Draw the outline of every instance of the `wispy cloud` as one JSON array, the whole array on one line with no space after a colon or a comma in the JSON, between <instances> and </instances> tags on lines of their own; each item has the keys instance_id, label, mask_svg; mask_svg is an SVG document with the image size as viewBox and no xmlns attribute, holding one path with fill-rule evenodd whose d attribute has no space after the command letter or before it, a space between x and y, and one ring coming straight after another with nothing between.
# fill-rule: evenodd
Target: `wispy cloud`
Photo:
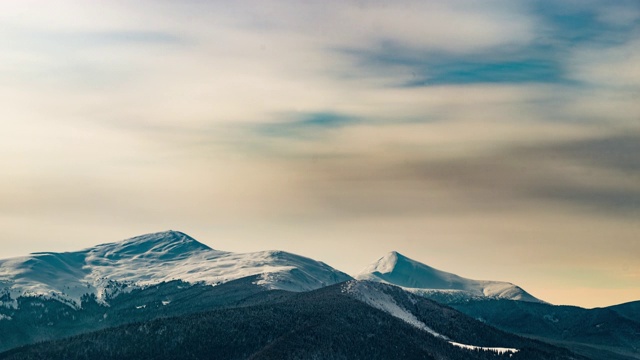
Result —
<instances>
[{"instance_id":1,"label":"wispy cloud","mask_svg":"<svg viewBox=\"0 0 640 360\"><path fill-rule=\"evenodd\" d=\"M255 125L255 129L259 134L267 136L286 137L299 137L313 138L323 135L322 132L326 130L334 129L358 123L358 119L352 116L328 112L313 113L298 115L289 115L285 114L279 117L283 120L272 123L263 123Z\"/></svg>"},{"instance_id":2,"label":"wispy cloud","mask_svg":"<svg viewBox=\"0 0 640 360\"><path fill-rule=\"evenodd\" d=\"M399 68L404 68L404 73L397 83L389 85L412 87L446 85L458 85L482 83L511 83L515 84L524 83L571 83L567 77L560 61L533 50L523 49L500 54L493 50L487 53L478 53L464 56L413 49L402 48L396 45L387 43L372 51L352 50L345 50L346 54L352 56L358 64L372 73L395 71Z\"/></svg>"}]
</instances>

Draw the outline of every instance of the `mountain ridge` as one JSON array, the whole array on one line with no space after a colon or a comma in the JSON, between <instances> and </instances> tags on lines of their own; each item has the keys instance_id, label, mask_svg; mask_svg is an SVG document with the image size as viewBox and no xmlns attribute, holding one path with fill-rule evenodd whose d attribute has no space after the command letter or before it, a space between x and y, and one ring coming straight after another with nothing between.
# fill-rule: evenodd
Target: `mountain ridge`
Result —
<instances>
[{"instance_id":1,"label":"mountain ridge","mask_svg":"<svg viewBox=\"0 0 640 360\"><path fill-rule=\"evenodd\" d=\"M0 353L1 359L120 359L124 358L147 359L173 359L177 358L202 359L218 358L233 359L413 359L484 360L488 359L555 360L587 360L564 349L504 332L469 317L451 308L406 292L397 287L385 284L350 281L307 292L286 295L282 298L242 307L222 308L174 317L161 317L148 321L132 323L54 341L42 342ZM388 306L374 306L361 297L366 294L375 294ZM395 307L405 316L393 311ZM409 316L414 322L406 322Z\"/></svg>"},{"instance_id":2,"label":"mountain ridge","mask_svg":"<svg viewBox=\"0 0 640 360\"><path fill-rule=\"evenodd\" d=\"M539 300L527 301L528 292L509 282L472 280L428 266L393 250L368 266L357 277L358 281L320 261L279 250L271 250L240 254L213 249L182 232L171 230L137 236L117 242L101 244L75 252L38 252L22 257L0 260L0 329L3 335L13 335L11 341L0 344L0 351L27 344L169 315L181 316L196 311L282 301L286 301L304 293L338 284L342 294L388 314L453 346L472 350L520 354L516 345L505 343L476 341L475 334L448 333L447 326L425 320L423 311L416 307L417 303L434 300L500 329L554 343L596 359L629 359L624 355L638 346L633 334L640 333L640 302L622 304L600 311L557 307ZM575 343L565 343L567 334L574 336ZM602 347L609 343L615 345L610 349Z\"/></svg>"},{"instance_id":3,"label":"mountain ridge","mask_svg":"<svg viewBox=\"0 0 640 360\"><path fill-rule=\"evenodd\" d=\"M81 298L86 294L94 294L98 300L103 302L123 291L169 281L180 280L190 283L202 283L214 285L249 276L260 275L257 284L266 288L293 291L306 291L352 279L350 276L316 260L283 251L262 251L250 253L237 253L215 250L183 233L171 230L138 236L118 242L101 244L80 251L59 253L49 252L33 253L29 256L0 260L0 294L8 294L15 306L15 299L21 296L43 296L57 299L72 306L79 306ZM11 305L4 301L1 305Z\"/></svg>"},{"instance_id":4,"label":"mountain ridge","mask_svg":"<svg viewBox=\"0 0 640 360\"><path fill-rule=\"evenodd\" d=\"M444 292L450 295L473 298L481 297L536 302L543 302L516 285L508 282L483 280L475 280L466 278L434 268L403 255L396 251L392 251L368 266L355 276L355 279L381 282L396 285L412 292L427 295L432 292Z\"/></svg>"}]
</instances>

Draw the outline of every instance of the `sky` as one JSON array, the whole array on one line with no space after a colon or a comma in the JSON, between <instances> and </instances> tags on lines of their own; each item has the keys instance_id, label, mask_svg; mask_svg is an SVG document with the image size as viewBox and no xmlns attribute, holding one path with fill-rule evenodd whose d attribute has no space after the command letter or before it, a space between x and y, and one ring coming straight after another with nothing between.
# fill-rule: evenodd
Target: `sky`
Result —
<instances>
[{"instance_id":1,"label":"sky","mask_svg":"<svg viewBox=\"0 0 640 360\"><path fill-rule=\"evenodd\" d=\"M640 3L636 1L547 0L425 1L235 1L169 0L56 1L2 0L0 12L0 259L41 251L71 251L156 231L181 230L215 249L242 252L279 249L318 259L353 275L393 249L428 265L469 278L511 281L550 303L597 307L640 299Z\"/></svg>"}]
</instances>

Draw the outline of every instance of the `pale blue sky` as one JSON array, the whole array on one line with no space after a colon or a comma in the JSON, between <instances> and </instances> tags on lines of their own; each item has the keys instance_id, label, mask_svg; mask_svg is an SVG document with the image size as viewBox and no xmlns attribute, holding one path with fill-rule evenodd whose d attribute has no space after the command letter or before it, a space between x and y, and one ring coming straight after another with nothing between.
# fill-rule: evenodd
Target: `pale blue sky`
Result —
<instances>
[{"instance_id":1,"label":"pale blue sky","mask_svg":"<svg viewBox=\"0 0 640 360\"><path fill-rule=\"evenodd\" d=\"M165 229L181 230L214 248L233 251L280 249L316 258L353 274L393 249L440 269L473 278L516 282L536 296L552 302L596 306L640 299L640 5L637 1L313 1L11 1L0 2L0 103L2 110L0 141L0 258L36 251L67 251Z\"/></svg>"}]
</instances>

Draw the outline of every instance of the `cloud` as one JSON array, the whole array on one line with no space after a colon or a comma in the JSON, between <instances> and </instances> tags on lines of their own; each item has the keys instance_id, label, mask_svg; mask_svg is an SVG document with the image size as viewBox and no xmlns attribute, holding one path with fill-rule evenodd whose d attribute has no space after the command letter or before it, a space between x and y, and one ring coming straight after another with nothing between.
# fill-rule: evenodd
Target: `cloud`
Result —
<instances>
[{"instance_id":1,"label":"cloud","mask_svg":"<svg viewBox=\"0 0 640 360\"><path fill-rule=\"evenodd\" d=\"M337 49L340 53L352 58L360 71L355 73L365 77L386 74L392 79L387 84L393 86L430 86L447 84L500 83L558 83L580 87L593 83L604 84L627 75L626 84L634 83L636 58L633 54L638 47L635 41L640 15L634 2L624 2L612 9L610 4L601 2L576 2L571 4L543 1L531 1L523 4L521 9L508 8L512 16L529 12L525 22L532 25L527 37L522 34L518 41L499 41L479 47L469 46L462 41L451 41L456 44L464 44L464 52L445 47L431 46L426 43L408 42L392 37L377 37L367 46L355 44ZM497 26L509 24L503 18L495 19ZM622 13L627 10L624 16L616 17L612 15Z\"/></svg>"},{"instance_id":2,"label":"cloud","mask_svg":"<svg viewBox=\"0 0 640 360\"><path fill-rule=\"evenodd\" d=\"M594 43L617 43L632 39L630 30L638 26L637 21L640 16L640 12L636 3L632 0L618 1L614 6L609 2L600 0L592 1L573 1L557 2L546 0L537 0L529 2L533 14L539 18L542 28L537 31L544 35L554 35L545 39L546 43L552 46L574 45L589 42Z\"/></svg>"},{"instance_id":3,"label":"cloud","mask_svg":"<svg viewBox=\"0 0 640 360\"><path fill-rule=\"evenodd\" d=\"M459 85L481 83L560 83L567 82L564 70L559 61L549 56L541 56L526 48L521 49L517 54L500 53L493 49L486 53L477 53L463 56L423 50L403 48L395 44L386 43L374 50L363 51L354 49L345 49L344 53L353 57L358 64L371 73L383 72L399 72L400 78L390 85L412 87L446 85ZM532 56L527 58L527 52Z\"/></svg>"},{"instance_id":4,"label":"cloud","mask_svg":"<svg viewBox=\"0 0 640 360\"><path fill-rule=\"evenodd\" d=\"M239 23L267 33L288 32L298 33L329 47L351 44L365 48L382 41L395 41L409 47L431 48L464 53L474 49L493 47L498 44L527 42L533 35L533 24L523 8L509 1L487 1L481 5L471 1L452 1L445 3L414 1L406 1L399 3L391 3L376 1L332 1L328 3L317 4L294 1L271 1L268 6L250 6L258 3L250 2L242 2Z\"/></svg>"},{"instance_id":5,"label":"cloud","mask_svg":"<svg viewBox=\"0 0 640 360\"><path fill-rule=\"evenodd\" d=\"M628 42L606 46L595 44L579 47L568 61L573 77L582 81L592 87L607 87L637 94L640 89L640 67L637 65L640 60L640 41L634 39ZM635 33L640 34L640 25Z\"/></svg>"},{"instance_id":6,"label":"cloud","mask_svg":"<svg viewBox=\"0 0 640 360\"><path fill-rule=\"evenodd\" d=\"M488 129L488 123L466 121L458 124L449 122L392 124L380 125L362 123L353 125L321 138L309 138L299 143L271 143L263 155L287 158L289 168L297 174L298 191L321 208L325 207L329 213L340 213L344 216L410 216L419 214L470 213L559 206L569 212L597 213L603 216L638 216L640 193L636 144L640 143L640 135L632 133L601 135L594 129L590 132L575 132L576 125L567 126L548 124L546 129L541 125L522 123L512 127L494 122Z\"/></svg>"},{"instance_id":7,"label":"cloud","mask_svg":"<svg viewBox=\"0 0 640 360\"><path fill-rule=\"evenodd\" d=\"M561 156L568 159L592 166L606 168L622 173L632 175L640 172L640 159L637 155L640 151L640 134L628 133L623 133L604 137L574 141L546 146L538 151L549 157Z\"/></svg>"},{"instance_id":8,"label":"cloud","mask_svg":"<svg viewBox=\"0 0 640 360\"><path fill-rule=\"evenodd\" d=\"M499 83L555 82L562 80L561 72L555 64L543 61L530 60L528 61L510 61L489 63L469 62L446 63L428 67L429 76L425 79L421 80L410 81L406 86L421 86L445 84Z\"/></svg>"},{"instance_id":9,"label":"cloud","mask_svg":"<svg viewBox=\"0 0 640 360\"><path fill-rule=\"evenodd\" d=\"M265 136L288 137L316 137L322 135L322 130L335 129L345 126L354 124L358 122L356 118L347 115L328 112L313 113L300 115L296 114L283 114L280 118L294 118L290 120L282 120L278 122L270 123L262 123L254 126L258 133Z\"/></svg>"}]
</instances>

